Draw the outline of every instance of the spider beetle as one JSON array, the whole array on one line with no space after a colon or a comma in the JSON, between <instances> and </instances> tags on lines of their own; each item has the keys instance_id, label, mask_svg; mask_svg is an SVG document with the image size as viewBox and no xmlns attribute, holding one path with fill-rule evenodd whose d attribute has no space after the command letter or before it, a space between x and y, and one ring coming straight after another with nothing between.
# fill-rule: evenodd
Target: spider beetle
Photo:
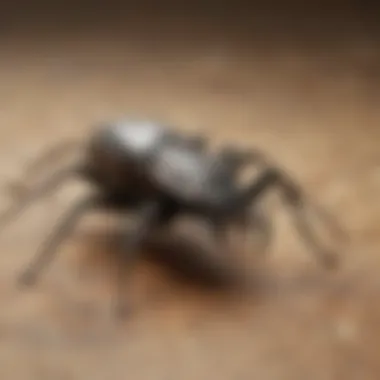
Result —
<instances>
[{"instance_id":1,"label":"spider beetle","mask_svg":"<svg viewBox=\"0 0 380 380\"><path fill-rule=\"evenodd\" d=\"M305 201L300 188L281 170L272 165L267 165L261 174L244 188L238 186L237 177L241 169L250 163L265 162L264 156L256 151L242 151L233 147L225 147L216 152L209 152L207 138L200 136L187 136L164 124L142 119L124 119L98 125L84 144L80 143L84 155L73 164L62 167L16 202L0 218L1 226L5 225L35 200L58 188L68 177L77 176L93 185L94 192L77 201L67 213L18 280L23 285L33 285L40 272L52 259L59 246L69 234L81 217L88 211L104 209L120 212L137 210L137 220L133 227L123 238L123 250L130 265L137 259L138 247L155 228L169 225L179 214L187 214L207 222L215 234L215 241L220 242L227 226L236 223L245 226L250 222L248 208L258 209L260 199L270 188L279 187L287 203L296 212L299 231L325 265L331 267L337 264L337 257L330 251L319 246L314 238L302 212ZM116 315L124 316L129 308L123 296L122 284L126 277L125 268L121 268L115 308Z\"/></svg>"}]
</instances>

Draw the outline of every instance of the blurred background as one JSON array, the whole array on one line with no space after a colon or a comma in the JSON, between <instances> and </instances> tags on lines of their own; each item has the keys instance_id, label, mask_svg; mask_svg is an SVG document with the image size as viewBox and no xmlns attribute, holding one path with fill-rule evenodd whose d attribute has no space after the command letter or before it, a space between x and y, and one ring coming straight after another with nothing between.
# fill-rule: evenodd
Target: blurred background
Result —
<instances>
[{"instance_id":1,"label":"blurred background","mask_svg":"<svg viewBox=\"0 0 380 380\"><path fill-rule=\"evenodd\" d=\"M256 265L248 263L261 253L251 250L243 266L257 279L254 296L240 292L232 297L209 291L167 274L164 265L143 262L136 268L132 287L136 306L133 315L122 326L113 324L108 315L112 291L111 249L100 237L111 226L84 222L67 242L35 288L21 292L15 285L15 278L50 231L57 217L81 190L71 186L32 209L0 237L0 379L142 379L241 379L284 380L380 379L380 280L380 170L379 11L364 2L215 2L99 2L71 1L42 3L14 1L0 5L0 177L3 184L23 178L25 165L48 146L67 138L86 136L93 123L129 114L171 122L180 130L210 135L215 143L233 143L259 147L296 176L310 195L337 217L352 237L343 254L343 267L332 275L321 270L294 233L290 219L278 204L270 211L276 232L271 253ZM4 208L11 200L13 191L4 191L0 200ZM183 246L174 252L183 256Z\"/></svg>"}]
</instances>

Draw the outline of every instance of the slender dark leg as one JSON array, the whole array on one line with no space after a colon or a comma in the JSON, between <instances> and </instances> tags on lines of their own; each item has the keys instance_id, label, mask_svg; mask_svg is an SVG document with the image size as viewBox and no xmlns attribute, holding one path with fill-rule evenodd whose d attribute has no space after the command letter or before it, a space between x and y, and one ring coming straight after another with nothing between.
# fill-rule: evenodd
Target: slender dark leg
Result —
<instances>
[{"instance_id":1,"label":"slender dark leg","mask_svg":"<svg viewBox=\"0 0 380 380\"><path fill-rule=\"evenodd\" d=\"M59 159L65 156L65 154L71 151L72 152L79 147L79 141L63 141L54 145L47 149L46 149L44 153L37 157L26 168L28 179L31 179L32 175L34 177L45 170Z\"/></svg>"},{"instance_id":2,"label":"slender dark leg","mask_svg":"<svg viewBox=\"0 0 380 380\"><path fill-rule=\"evenodd\" d=\"M50 177L37 187L33 189L24 197L15 203L0 216L0 233L4 227L20 214L29 206L35 201L39 198L43 197L47 195L56 188L63 183L63 181L78 173L81 169L76 166L69 166L71 167L66 167L58 171Z\"/></svg>"},{"instance_id":3,"label":"slender dark leg","mask_svg":"<svg viewBox=\"0 0 380 380\"><path fill-rule=\"evenodd\" d=\"M28 267L18 278L18 282L24 285L31 285L36 281L38 276L41 272L53 259L60 245L68 236L78 221L80 217L82 217L86 211L100 206L99 200L97 198L89 197L79 201L73 206L70 209L64 216L62 220L53 231L44 243L41 250L37 254Z\"/></svg>"},{"instance_id":4,"label":"slender dark leg","mask_svg":"<svg viewBox=\"0 0 380 380\"><path fill-rule=\"evenodd\" d=\"M307 220L307 217L304 209L300 208L294 208L295 224L297 230L299 234L303 239L306 244L310 247L320 261L326 268L331 269L336 269L339 263L338 257L336 253L331 250L321 246L317 241L314 236L312 232L311 228Z\"/></svg>"},{"instance_id":5,"label":"slender dark leg","mask_svg":"<svg viewBox=\"0 0 380 380\"><path fill-rule=\"evenodd\" d=\"M29 188L29 182L39 176L43 172L50 166L56 163L57 159L64 157L65 153L69 152L70 150L73 151L73 148L78 148L78 141L64 141L54 145L48 149L42 154L29 163L26 168L24 178L6 185L6 190L13 199L17 201L26 194L26 192Z\"/></svg>"},{"instance_id":6,"label":"slender dark leg","mask_svg":"<svg viewBox=\"0 0 380 380\"><path fill-rule=\"evenodd\" d=\"M126 266L120 265L118 269L118 281L117 286L118 286L116 298L115 313L116 317L123 318L128 315L130 308L124 297L124 283L132 266L136 262L138 255L138 249L141 244L149 234L160 222L162 215L162 206L159 202L153 201L143 205L139 215L139 219L131 232L128 232L124 237L122 244L123 256Z\"/></svg>"},{"instance_id":7,"label":"slender dark leg","mask_svg":"<svg viewBox=\"0 0 380 380\"><path fill-rule=\"evenodd\" d=\"M292 209L295 220L295 225L298 232L301 237L314 253L321 263L328 269L335 269L338 265L338 257L336 253L318 243L312 231L312 228L306 212L306 202L300 188L295 185L290 179L284 176L279 183L283 190L285 201ZM332 219L328 220L327 213L324 213L322 209L318 209L320 216L324 217L325 222L329 222L331 228L335 229L335 233L338 229L338 227L332 223Z\"/></svg>"},{"instance_id":8,"label":"slender dark leg","mask_svg":"<svg viewBox=\"0 0 380 380\"><path fill-rule=\"evenodd\" d=\"M337 258L334 252L321 246L314 237L311 226L305 213L305 200L300 188L283 173L273 168L269 168L254 182L253 182L243 194L238 202L240 207L246 207L248 203L258 202L260 195L264 194L270 188L279 187L282 191L286 204L292 208L295 217L296 225L299 233L303 239L310 247L322 264L329 268L334 268L338 265Z\"/></svg>"}]
</instances>

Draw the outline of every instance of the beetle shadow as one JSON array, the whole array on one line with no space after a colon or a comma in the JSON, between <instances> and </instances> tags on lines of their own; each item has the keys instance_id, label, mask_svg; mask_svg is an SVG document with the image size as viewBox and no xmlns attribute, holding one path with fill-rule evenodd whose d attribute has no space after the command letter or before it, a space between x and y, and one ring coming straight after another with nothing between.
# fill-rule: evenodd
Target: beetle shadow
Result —
<instances>
[{"instance_id":1,"label":"beetle shadow","mask_svg":"<svg viewBox=\"0 0 380 380\"><path fill-rule=\"evenodd\" d=\"M160 271L180 285L187 286L204 291L222 293L226 295L242 290L245 286L244 275L237 265L227 258L224 252L218 252L214 254L207 248L193 239L184 237L174 233L166 233L162 235L155 234L142 245L140 260L144 263L152 264L158 267ZM123 261L121 243L124 233L117 228L110 231L98 230L81 233L81 239L83 243L81 266L90 272L101 269L102 273L114 283L114 270L121 265L126 265Z\"/></svg>"}]
</instances>

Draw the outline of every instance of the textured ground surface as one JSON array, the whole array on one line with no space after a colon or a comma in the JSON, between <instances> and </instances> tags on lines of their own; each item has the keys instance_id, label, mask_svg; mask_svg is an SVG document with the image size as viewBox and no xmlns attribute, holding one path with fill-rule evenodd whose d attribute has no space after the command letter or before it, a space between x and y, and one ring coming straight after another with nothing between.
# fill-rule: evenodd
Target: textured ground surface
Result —
<instances>
[{"instance_id":1,"label":"textured ground surface","mask_svg":"<svg viewBox=\"0 0 380 380\"><path fill-rule=\"evenodd\" d=\"M137 268L133 283L137 313L121 326L113 326L107 314L112 292L112 248L104 245L96 233L110 231L110 226L98 225L87 219L62 249L59 256L34 289L21 293L14 285L14 278L52 226L57 217L81 189L68 185L59 195L34 206L1 237L0 249L0 379L168 379L260 379L264 380L305 379L378 379L380 375L380 308L379 304L380 236L379 108L370 68L372 49L352 39L351 49L344 44L333 52L301 54L296 48L252 53L227 41L214 40L211 46L196 40L180 45L151 42L139 43L133 33L130 38L85 35L30 42L20 37L2 42L0 68L0 182L22 177L23 165L45 146L67 137L84 135L93 121L117 117L127 112L161 118L177 124L181 129L203 131L218 142L231 141L245 145L254 144L264 149L294 173L311 194L338 216L351 235L350 247L344 252L344 266L335 276L324 273L298 242L288 218L279 206L272 209L277 231L273 254L260 265L259 285L254 297L239 294L233 298L213 293L170 276L161 265L143 263ZM10 201L5 193L1 201L4 206Z\"/></svg>"}]
</instances>

